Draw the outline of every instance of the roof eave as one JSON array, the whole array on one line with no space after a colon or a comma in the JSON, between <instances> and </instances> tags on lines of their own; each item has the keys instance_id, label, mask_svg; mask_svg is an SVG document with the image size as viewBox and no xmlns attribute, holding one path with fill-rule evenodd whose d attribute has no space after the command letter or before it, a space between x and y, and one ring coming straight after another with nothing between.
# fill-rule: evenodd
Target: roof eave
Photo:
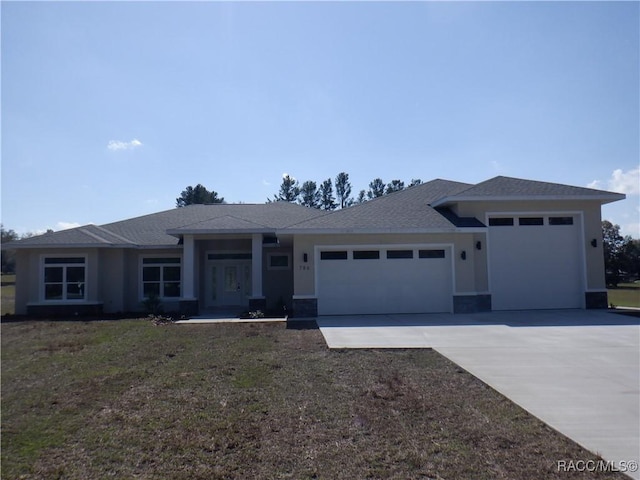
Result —
<instances>
[{"instance_id":1,"label":"roof eave","mask_svg":"<svg viewBox=\"0 0 640 480\"><path fill-rule=\"evenodd\" d=\"M124 244L41 244L37 245L33 244L25 245L12 245L13 242L2 245L2 250L22 250L53 249L57 250L66 249L92 249L96 248L101 249L165 249L182 248L182 245L177 243L173 244L145 244L141 245L128 243Z\"/></svg>"},{"instance_id":2,"label":"roof eave","mask_svg":"<svg viewBox=\"0 0 640 480\"><path fill-rule=\"evenodd\" d=\"M616 193L598 195L514 195L492 196L455 196L445 197L431 204L433 208L461 202L476 202L499 201L598 201L602 204L606 204L625 199L627 195Z\"/></svg>"},{"instance_id":3,"label":"roof eave","mask_svg":"<svg viewBox=\"0 0 640 480\"><path fill-rule=\"evenodd\" d=\"M469 228L456 228L452 226L451 227L431 228L319 228L297 229L288 229L278 230L276 234L313 235L351 234L355 234L359 235L364 234L422 234L445 233L454 233L460 230L467 231L472 230Z\"/></svg>"},{"instance_id":4,"label":"roof eave","mask_svg":"<svg viewBox=\"0 0 640 480\"><path fill-rule=\"evenodd\" d=\"M272 229L262 228L256 228L254 229L174 229L166 230L165 234L179 238L185 235L205 235L228 234L240 234L272 233L277 229L271 228Z\"/></svg>"},{"instance_id":5,"label":"roof eave","mask_svg":"<svg viewBox=\"0 0 640 480\"><path fill-rule=\"evenodd\" d=\"M76 249L99 248L135 248L138 246L127 243L128 244L116 244L94 243L89 243L85 244L81 243L75 244L14 244L11 242L2 246L2 250L11 250L44 249Z\"/></svg>"}]
</instances>

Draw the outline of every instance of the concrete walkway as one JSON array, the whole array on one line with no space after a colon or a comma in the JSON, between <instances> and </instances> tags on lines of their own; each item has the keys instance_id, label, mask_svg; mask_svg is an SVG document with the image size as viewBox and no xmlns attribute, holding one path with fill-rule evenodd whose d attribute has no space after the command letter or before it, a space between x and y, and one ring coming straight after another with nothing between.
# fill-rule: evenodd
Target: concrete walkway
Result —
<instances>
[{"instance_id":1,"label":"concrete walkway","mask_svg":"<svg viewBox=\"0 0 640 480\"><path fill-rule=\"evenodd\" d=\"M499 312L464 315L439 314L421 315L341 316L318 318L318 324L330 348L433 348L554 428L589 450L618 465L623 461L640 461L640 319L603 311L567 310L569 311ZM638 470L626 473L640 480Z\"/></svg>"}]
</instances>

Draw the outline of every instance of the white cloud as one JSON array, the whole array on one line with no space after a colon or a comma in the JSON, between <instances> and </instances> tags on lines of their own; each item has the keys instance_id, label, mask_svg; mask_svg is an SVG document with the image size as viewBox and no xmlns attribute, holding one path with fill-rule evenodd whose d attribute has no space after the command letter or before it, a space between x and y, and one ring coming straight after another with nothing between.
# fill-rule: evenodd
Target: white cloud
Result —
<instances>
[{"instance_id":1,"label":"white cloud","mask_svg":"<svg viewBox=\"0 0 640 480\"><path fill-rule=\"evenodd\" d=\"M608 182L609 189L613 191L630 195L636 195L640 194L640 167L636 168L623 173L622 169L617 169L613 171L611 178Z\"/></svg>"},{"instance_id":2,"label":"white cloud","mask_svg":"<svg viewBox=\"0 0 640 480\"><path fill-rule=\"evenodd\" d=\"M74 228L81 226L81 224L74 222L67 222L61 221L56 223L56 230L64 230Z\"/></svg>"},{"instance_id":3,"label":"white cloud","mask_svg":"<svg viewBox=\"0 0 640 480\"><path fill-rule=\"evenodd\" d=\"M126 142L118 140L110 140L108 143L107 148L112 151L126 150L131 149L142 146L142 142L137 139L133 139L132 141Z\"/></svg>"},{"instance_id":4,"label":"white cloud","mask_svg":"<svg viewBox=\"0 0 640 480\"><path fill-rule=\"evenodd\" d=\"M262 182L262 184L266 186L270 186L272 184L266 180L263 179Z\"/></svg>"},{"instance_id":5,"label":"white cloud","mask_svg":"<svg viewBox=\"0 0 640 480\"><path fill-rule=\"evenodd\" d=\"M640 194L640 167L625 172L621 169L617 169L613 171L610 178L606 181L606 185L607 190L615 192L622 193L629 195L636 195ZM605 182L598 180L594 180L587 185L587 188L602 189Z\"/></svg>"}]
</instances>

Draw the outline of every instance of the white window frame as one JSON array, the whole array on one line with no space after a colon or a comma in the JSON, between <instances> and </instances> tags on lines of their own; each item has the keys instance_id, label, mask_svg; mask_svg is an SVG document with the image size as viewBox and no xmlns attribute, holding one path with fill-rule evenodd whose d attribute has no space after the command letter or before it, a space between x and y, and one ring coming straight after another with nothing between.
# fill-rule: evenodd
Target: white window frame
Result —
<instances>
[{"instance_id":1,"label":"white window frame","mask_svg":"<svg viewBox=\"0 0 640 480\"><path fill-rule=\"evenodd\" d=\"M151 254L141 255L139 259L139 298L142 302L146 299L144 292L144 270L145 266L161 267L160 272L160 294L158 298L161 300L172 301L177 301L182 297L183 291L184 275L183 258L182 254L166 254ZM164 297L164 283L163 279L165 266L179 266L180 270L180 295L178 296ZM169 259L179 259L179 263L165 263L145 264L143 259L150 259L148 258Z\"/></svg>"},{"instance_id":2,"label":"white window frame","mask_svg":"<svg viewBox=\"0 0 640 480\"><path fill-rule=\"evenodd\" d=\"M88 254L63 253L56 254L42 254L40 257L40 268L39 297L41 302L45 303L68 304L83 303L87 302L88 296L88 280L89 276L88 259ZM46 299L46 295L45 268L47 267L46 260L50 258L82 258L84 262L82 264L78 263L71 263L51 264L50 267L54 266L63 268L62 294L63 299ZM66 279L68 267L80 267L81 265L84 269L84 279L83 298L67 299L67 283Z\"/></svg>"}]
</instances>

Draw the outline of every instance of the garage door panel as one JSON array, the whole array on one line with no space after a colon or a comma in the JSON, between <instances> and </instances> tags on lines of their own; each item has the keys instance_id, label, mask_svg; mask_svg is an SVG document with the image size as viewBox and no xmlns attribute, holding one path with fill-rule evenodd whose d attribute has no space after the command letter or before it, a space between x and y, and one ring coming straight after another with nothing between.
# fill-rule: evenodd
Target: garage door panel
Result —
<instances>
[{"instance_id":1,"label":"garage door panel","mask_svg":"<svg viewBox=\"0 0 640 480\"><path fill-rule=\"evenodd\" d=\"M491 278L492 306L494 310L557 308L581 308L583 304L582 269L583 264L580 239L580 228L578 220L569 225L551 225L547 216L542 225L519 225L517 221L511 226L489 226L489 255Z\"/></svg>"},{"instance_id":2,"label":"garage door panel","mask_svg":"<svg viewBox=\"0 0 640 480\"><path fill-rule=\"evenodd\" d=\"M387 258L383 249L379 259L354 259L351 254L347 260L320 260L318 276L318 308L320 314L396 313L446 312L451 311L452 295L452 278L450 257L425 259L419 258L417 249L414 253L414 258Z\"/></svg>"}]
</instances>

